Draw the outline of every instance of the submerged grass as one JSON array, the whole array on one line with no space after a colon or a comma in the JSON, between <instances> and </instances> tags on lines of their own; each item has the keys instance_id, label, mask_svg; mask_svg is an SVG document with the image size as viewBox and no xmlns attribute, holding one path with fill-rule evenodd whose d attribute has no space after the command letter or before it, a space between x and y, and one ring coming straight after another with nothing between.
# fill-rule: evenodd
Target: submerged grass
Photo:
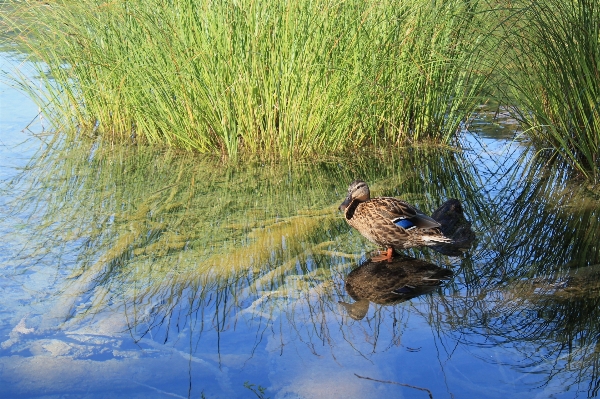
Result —
<instances>
[{"instance_id":1,"label":"submerged grass","mask_svg":"<svg viewBox=\"0 0 600 399\"><path fill-rule=\"evenodd\" d=\"M14 29L21 29L17 40L45 64L41 78L45 91L32 91L56 125L78 126L80 132L92 132L118 140L143 140L232 157L242 153L279 159L338 153L362 146L393 146L422 140L448 144L480 100L478 96L487 78L480 63L481 41L484 35L477 2L458 0L439 2L424 0L366 2L357 0L334 2L321 0L292 2L157 0L111 1L85 0L48 2L26 1L9 18Z\"/></svg>"},{"instance_id":2,"label":"submerged grass","mask_svg":"<svg viewBox=\"0 0 600 399\"><path fill-rule=\"evenodd\" d=\"M204 161L204 157L146 146L131 147L70 143L31 164L20 180L0 187L16 193L6 225L20 225L25 234L20 256L26 265L56 271L60 284L57 303L43 318L65 320L72 329L108 310L126 314L128 324L123 326L136 340L149 337L157 342L180 342L182 325L197 334L213 329L219 334L234 330L246 320L261 336L279 328L294 329L306 344L330 344L327 321L343 294L343 280L367 246L362 236L352 231L336 208L344 196L348 182L360 176L371 183L373 196L392 195L402 197L428 213L449 197L461 198L482 244L460 262L423 252L434 264L452 266L456 276L443 296L434 296L427 300L436 305L426 316L441 332L471 330L462 340L479 337L472 327L490 326L499 339L514 337L514 319L497 312L509 307L521 323L531 322L528 301L538 296L532 307L548 311L533 324L543 327L550 311L556 314L560 330L597 324L597 310L576 319L567 318L583 308L564 306L551 297L547 302L536 293L524 292L517 284L537 281L597 263L598 210L583 188L568 184L557 194L567 179L540 163L537 170L507 167L489 174L509 173L512 183L501 189L497 197L485 193L490 175L478 175L466 153L413 149L377 160L371 157L345 165L322 163L268 167L261 164L233 167ZM396 331L396 323L408 307L377 308L372 322L349 324L378 332L377 320ZM373 339L373 351L378 339L360 333L348 339ZM569 300L589 300L589 293L572 295ZM548 340L553 329L542 328L539 336ZM487 295L492 299L473 305L473 298ZM562 343L562 339L548 341L548 346Z\"/></svg>"},{"instance_id":3,"label":"submerged grass","mask_svg":"<svg viewBox=\"0 0 600 399\"><path fill-rule=\"evenodd\" d=\"M21 193L13 202L5 223L22 228L27 235L21 254L24 264L43 265L45 256L53 256L52 265L60 276L69 276L60 292L60 302L50 319L78 312L73 306L76 297L93 295L93 307L100 310L109 298L105 292L116 292L127 305L133 301L140 310L155 303L156 296L165 296L162 306L167 309L189 290L210 302L213 292L228 298L229 313L248 306L248 300L272 291L288 292L311 276L349 267L351 262L361 257L365 242L360 235L352 232L337 209L351 181L360 176L371 183L373 195L399 195L429 213L449 197L469 199L467 208L475 213L491 214L484 199L477 193L478 182L459 153L448 151L412 150L402 154L391 154L384 159L358 158L353 164L315 163L266 166L261 164L223 165L219 162L208 162L201 156L139 145L134 148L97 143L91 148L82 142L70 143L66 140L27 168L27 177L1 186L3 190ZM424 185L422 181L438 181L439 185Z\"/></svg>"}]
</instances>

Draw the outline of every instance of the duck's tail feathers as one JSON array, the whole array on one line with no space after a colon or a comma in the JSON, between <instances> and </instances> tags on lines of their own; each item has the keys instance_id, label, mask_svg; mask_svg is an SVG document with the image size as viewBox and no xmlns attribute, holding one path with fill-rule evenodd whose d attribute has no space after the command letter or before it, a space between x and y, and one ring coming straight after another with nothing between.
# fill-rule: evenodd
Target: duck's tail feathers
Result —
<instances>
[{"instance_id":1,"label":"duck's tail feathers","mask_svg":"<svg viewBox=\"0 0 600 399\"><path fill-rule=\"evenodd\" d=\"M449 244L454 243L454 240L445 236L441 235L423 235L421 238L425 244L425 245L429 246L433 246L445 243L445 244Z\"/></svg>"}]
</instances>

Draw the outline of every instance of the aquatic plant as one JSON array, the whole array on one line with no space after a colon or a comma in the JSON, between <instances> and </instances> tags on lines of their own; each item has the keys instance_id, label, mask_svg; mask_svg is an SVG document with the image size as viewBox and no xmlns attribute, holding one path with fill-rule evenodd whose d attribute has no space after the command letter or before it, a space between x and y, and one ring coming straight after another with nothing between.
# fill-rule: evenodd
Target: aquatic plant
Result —
<instances>
[{"instance_id":1,"label":"aquatic plant","mask_svg":"<svg viewBox=\"0 0 600 399\"><path fill-rule=\"evenodd\" d=\"M492 214L477 193L479 181L473 178L462 153L427 149L388 154L384 157L353 158L355 162L346 165L330 162L282 165L265 167L261 164L241 163L224 166L198 155L146 146L113 146L99 142L90 147L87 143L64 140L55 144L55 149L29 166L25 178L0 187L18 194L5 223L31 230L21 256L34 263L42 262L50 250L56 252L54 266L60 274L70 276L60 294L62 304L48 318L82 317L106 306L107 299L129 309L133 332L140 337L170 316L178 302L189 296L203 312L209 312L223 301L228 305L215 323L224 322L243 310L268 314L280 308L282 296L294 297L303 293L303 287L317 285L330 279L332 273L340 273L374 246L365 247L366 241L350 230L337 208L346 191L347 182L360 175L372 183L372 195L396 195L415 203L425 212L436 208L448 197L463 198L472 213ZM74 308L76 298L89 295L93 297L88 309ZM423 185L423 181L436 181L438 185ZM118 296L107 296L105 292L119 292ZM150 312L159 297L160 304Z\"/></svg>"},{"instance_id":2,"label":"aquatic plant","mask_svg":"<svg viewBox=\"0 0 600 399\"><path fill-rule=\"evenodd\" d=\"M513 3L509 16L504 19L505 42L512 50L506 53L509 64L502 68L514 99L513 109L518 118L527 128L526 135L532 138L542 153L550 153L551 157L557 156L566 161L580 174L589 179L598 181L600 176L600 6L597 1L589 0L574 1L547 0L543 1L518 1Z\"/></svg>"},{"instance_id":3,"label":"aquatic plant","mask_svg":"<svg viewBox=\"0 0 600 399\"><path fill-rule=\"evenodd\" d=\"M42 105L50 121L82 134L99 135L118 141L136 140L169 145L232 157L242 152L265 158L297 158L367 146L395 146L424 140L437 143L449 143L480 100L478 96L487 78L487 71L479 61L483 31L478 2L453 1L435 2L424 0L367 2L355 0L341 2L317 1L199 1L183 0L117 1L86 0L42 2L26 1L9 15L10 27L20 33L15 39L40 61L40 79L45 90L39 91L37 81L24 86Z\"/></svg>"}]
</instances>

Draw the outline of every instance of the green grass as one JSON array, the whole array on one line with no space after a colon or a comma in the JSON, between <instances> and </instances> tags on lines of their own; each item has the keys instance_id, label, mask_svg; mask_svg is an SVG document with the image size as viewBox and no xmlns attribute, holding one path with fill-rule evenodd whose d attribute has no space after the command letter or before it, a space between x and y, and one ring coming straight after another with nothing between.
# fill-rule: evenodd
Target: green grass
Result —
<instances>
[{"instance_id":1,"label":"green grass","mask_svg":"<svg viewBox=\"0 0 600 399\"><path fill-rule=\"evenodd\" d=\"M450 144L477 106L487 101L507 103L541 153L568 163L577 174L597 183L600 173L599 145L600 141L600 8L595 1L519 0L506 7L484 2L418 0L369 2L354 0L335 2L321 0L292 2L157 0L112 1L85 0L78 2L57 1L51 3L35 1L3 3L0 23L8 41L25 50L38 66L41 83L13 75L15 82L36 99L53 125L77 135L100 136L114 142L140 142L177 147L226 158L255 157L264 160L303 159L425 144Z\"/></svg>"},{"instance_id":2,"label":"green grass","mask_svg":"<svg viewBox=\"0 0 600 399\"><path fill-rule=\"evenodd\" d=\"M361 0L335 2L322 0L290 2L161 0L112 1L84 0L43 2L27 1L9 16L10 28L20 30L17 40L36 58L44 61L42 77L45 92L31 90L53 123L83 134L98 134L115 141L125 141L135 134L136 139L230 157L242 154L272 159L310 158L316 154L341 154L364 146L398 146L423 141L448 145L478 103L489 71L480 64L482 29L477 2L459 1L434 2L423 0L365 2Z\"/></svg>"},{"instance_id":3,"label":"green grass","mask_svg":"<svg viewBox=\"0 0 600 399\"><path fill-rule=\"evenodd\" d=\"M526 133L541 150L540 153L546 153L565 161L582 176L597 181L600 177L600 4L594 0L563 1L559 0L517 1L510 11L511 15L503 21L506 34L504 43L509 45L509 65L503 70L514 99L514 111L526 129Z\"/></svg>"}]
</instances>

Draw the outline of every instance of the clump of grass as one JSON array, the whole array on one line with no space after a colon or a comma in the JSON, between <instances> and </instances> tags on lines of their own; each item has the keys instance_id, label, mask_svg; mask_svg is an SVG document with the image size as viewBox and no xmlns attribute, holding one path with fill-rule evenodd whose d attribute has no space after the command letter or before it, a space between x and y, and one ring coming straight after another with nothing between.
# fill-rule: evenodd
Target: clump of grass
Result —
<instances>
[{"instance_id":1,"label":"clump of grass","mask_svg":"<svg viewBox=\"0 0 600 399\"><path fill-rule=\"evenodd\" d=\"M123 141L134 134L138 139L233 157L241 153L258 154L263 158L294 158L343 152L360 146L389 146L424 140L448 144L473 109L486 78L478 62L481 49L477 2L412 0L402 2L350 0L342 2L316 1L234 1L150 0L116 1L84 0L76 2L58 0L51 2L26 1L12 17L13 25L22 29L19 38L37 58L43 60L48 73L41 75L47 89L41 93L30 90L45 107L49 118L59 124L78 127L77 132L92 132Z\"/></svg>"},{"instance_id":2,"label":"clump of grass","mask_svg":"<svg viewBox=\"0 0 600 399\"><path fill-rule=\"evenodd\" d=\"M528 128L527 133L535 142L566 161L582 175L589 179L597 181L600 176L600 158L598 153L600 142L600 4L593 0L569 1L545 0L543 1L524 1L516 3L513 17L506 20L509 31L508 41L513 47L512 64L506 70L516 103L514 109L520 120Z\"/></svg>"}]
</instances>

